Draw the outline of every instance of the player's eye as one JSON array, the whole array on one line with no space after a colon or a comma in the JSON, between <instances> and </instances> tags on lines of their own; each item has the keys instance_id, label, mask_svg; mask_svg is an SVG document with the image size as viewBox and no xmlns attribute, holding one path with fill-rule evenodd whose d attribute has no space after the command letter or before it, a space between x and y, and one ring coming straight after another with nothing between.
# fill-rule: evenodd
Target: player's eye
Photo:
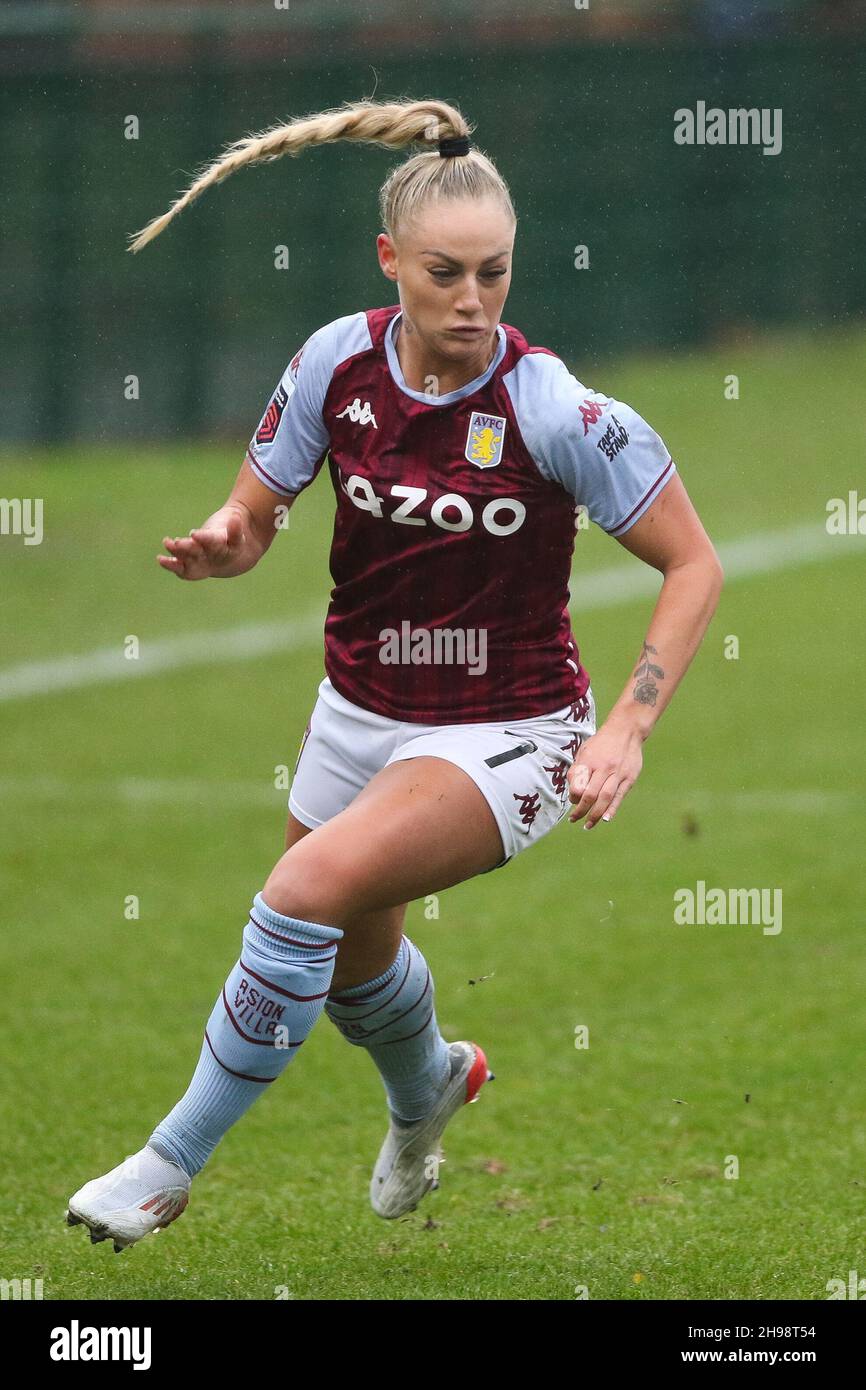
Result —
<instances>
[{"instance_id":1,"label":"player's eye","mask_svg":"<svg viewBox=\"0 0 866 1390\"><path fill-rule=\"evenodd\" d=\"M452 277L455 272L451 270L441 269L433 269L430 273L435 278L439 280L444 280ZM499 278L506 273L505 268L484 272L482 272L482 278L489 279L494 279Z\"/></svg>"}]
</instances>

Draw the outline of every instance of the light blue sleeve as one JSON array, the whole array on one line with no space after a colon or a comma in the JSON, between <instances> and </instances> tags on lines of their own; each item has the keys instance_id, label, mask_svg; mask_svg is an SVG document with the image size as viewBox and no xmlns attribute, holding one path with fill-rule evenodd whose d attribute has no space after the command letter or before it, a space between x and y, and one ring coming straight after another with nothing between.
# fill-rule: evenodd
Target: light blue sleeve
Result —
<instances>
[{"instance_id":1,"label":"light blue sleeve","mask_svg":"<svg viewBox=\"0 0 866 1390\"><path fill-rule=\"evenodd\" d=\"M560 484L602 529L615 536L623 534L642 516L677 470L660 435L628 404L582 385L569 371L562 360L546 352L525 354L509 375L508 385L523 438L543 477Z\"/></svg>"},{"instance_id":2,"label":"light blue sleeve","mask_svg":"<svg viewBox=\"0 0 866 1390\"><path fill-rule=\"evenodd\" d=\"M297 495L307 487L317 474L329 447L329 435L322 413L324 399L334 371L340 319L315 331L288 365L248 446L247 453L254 472L271 489L283 495Z\"/></svg>"}]
</instances>

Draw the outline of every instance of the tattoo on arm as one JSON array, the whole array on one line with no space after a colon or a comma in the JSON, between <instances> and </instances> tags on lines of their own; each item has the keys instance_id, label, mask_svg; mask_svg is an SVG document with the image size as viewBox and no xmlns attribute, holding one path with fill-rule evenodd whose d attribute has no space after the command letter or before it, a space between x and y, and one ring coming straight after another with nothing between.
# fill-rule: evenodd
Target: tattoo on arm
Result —
<instances>
[{"instance_id":1,"label":"tattoo on arm","mask_svg":"<svg viewBox=\"0 0 866 1390\"><path fill-rule=\"evenodd\" d=\"M637 681L634 691L634 697L637 702L646 705L655 706L659 692L656 680L664 679L664 670L658 665L653 663L649 657L658 655L657 649L644 641L640 660L633 674Z\"/></svg>"}]
</instances>

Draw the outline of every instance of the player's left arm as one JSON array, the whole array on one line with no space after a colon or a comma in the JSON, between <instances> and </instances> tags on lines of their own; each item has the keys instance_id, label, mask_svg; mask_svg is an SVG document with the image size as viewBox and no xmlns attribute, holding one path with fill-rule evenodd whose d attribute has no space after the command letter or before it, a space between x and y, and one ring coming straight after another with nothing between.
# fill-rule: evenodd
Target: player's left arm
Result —
<instances>
[{"instance_id":1,"label":"player's left arm","mask_svg":"<svg viewBox=\"0 0 866 1390\"><path fill-rule=\"evenodd\" d=\"M626 531L615 537L626 549L664 574L664 581L643 645L625 688L596 734L586 741L568 772L572 822L586 816L585 828L590 829L600 820L610 821L642 770L642 745L672 697L697 650L715 610L723 582L722 566L678 475L674 475L642 516Z\"/></svg>"}]
</instances>

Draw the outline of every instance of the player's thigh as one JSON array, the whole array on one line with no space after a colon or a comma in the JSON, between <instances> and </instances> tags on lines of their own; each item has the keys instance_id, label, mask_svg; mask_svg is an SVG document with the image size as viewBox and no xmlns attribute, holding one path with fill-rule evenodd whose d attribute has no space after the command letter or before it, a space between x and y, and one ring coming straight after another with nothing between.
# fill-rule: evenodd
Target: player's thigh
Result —
<instances>
[{"instance_id":1,"label":"player's thigh","mask_svg":"<svg viewBox=\"0 0 866 1390\"><path fill-rule=\"evenodd\" d=\"M285 839L285 850L288 851L296 843L312 832L313 828L305 825L289 810L287 821Z\"/></svg>"},{"instance_id":2,"label":"player's thigh","mask_svg":"<svg viewBox=\"0 0 866 1390\"><path fill-rule=\"evenodd\" d=\"M343 811L294 843L275 867L263 890L269 904L285 914L344 928L358 915L392 908L456 884L496 866L503 857L502 837L490 806L472 778L455 763L433 755L404 759L382 768Z\"/></svg>"},{"instance_id":3,"label":"player's thigh","mask_svg":"<svg viewBox=\"0 0 866 1390\"><path fill-rule=\"evenodd\" d=\"M354 914L345 927L345 934L339 946L331 988L333 994L384 974L394 960L400 945L408 903L404 902L388 908ZM313 832L312 828L305 825L289 811L286 830L285 845L287 851Z\"/></svg>"}]
</instances>

